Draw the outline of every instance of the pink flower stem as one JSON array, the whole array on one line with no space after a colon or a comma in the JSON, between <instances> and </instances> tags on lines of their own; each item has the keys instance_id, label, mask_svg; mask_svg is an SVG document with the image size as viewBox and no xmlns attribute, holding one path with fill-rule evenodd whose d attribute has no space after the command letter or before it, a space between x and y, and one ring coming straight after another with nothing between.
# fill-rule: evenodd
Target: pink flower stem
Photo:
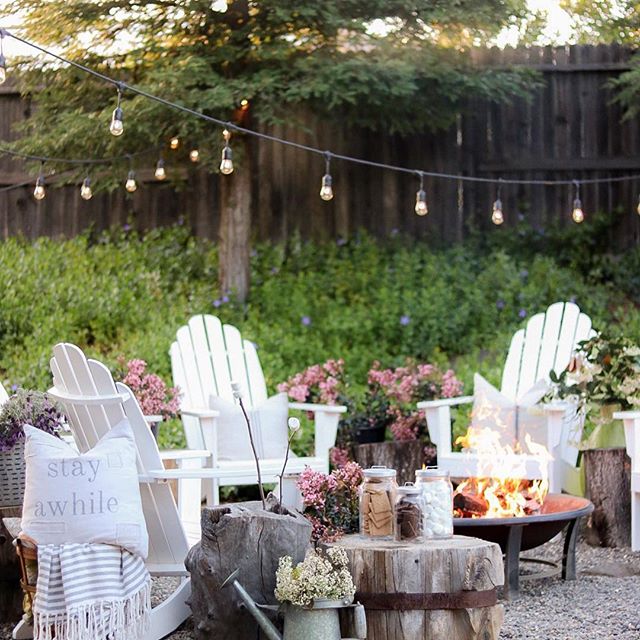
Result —
<instances>
[{"instance_id":1,"label":"pink flower stem","mask_svg":"<svg viewBox=\"0 0 640 640\"><path fill-rule=\"evenodd\" d=\"M256 464L259 490L263 508L266 512L266 502L263 485L262 484L261 474L258 455L255 446L251 429L251 427L248 415L246 411L241 397L239 397L238 401L246 422L249 434L250 443Z\"/></svg>"}]
</instances>

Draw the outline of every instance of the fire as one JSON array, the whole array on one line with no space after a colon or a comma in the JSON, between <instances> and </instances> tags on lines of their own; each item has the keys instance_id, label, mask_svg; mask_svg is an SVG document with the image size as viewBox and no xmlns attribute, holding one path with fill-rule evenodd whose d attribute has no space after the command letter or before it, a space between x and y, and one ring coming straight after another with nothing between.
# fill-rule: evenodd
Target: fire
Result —
<instances>
[{"instance_id":1,"label":"fire","mask_svg":"<svg viewBox=\"0 0 640 640\"><path fill-rule=\"evenodd\" d=\"M488 418L497 428L470 427L465 435L456 440L476 462L474 477L463 481L457 488L454 494L454 506L458 515L465 517L509 517L530 515L540 509L549 490L547 471L547 464L552 458L547 449L542 445L533 441L527 433L525 437L526 452L517 443L513 446L504 443L507 430L498 413L484 408L488 405L481 404L482 418ZM527 480L526 460L530 458L534 456L540 468L540 480Z\"/></svg>"}]
</instances>

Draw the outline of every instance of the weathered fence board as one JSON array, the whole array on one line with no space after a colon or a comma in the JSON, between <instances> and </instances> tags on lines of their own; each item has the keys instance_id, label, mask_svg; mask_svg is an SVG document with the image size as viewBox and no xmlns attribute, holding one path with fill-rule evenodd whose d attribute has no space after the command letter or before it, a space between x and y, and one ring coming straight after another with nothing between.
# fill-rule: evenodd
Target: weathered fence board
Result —
<instances>
[{"instance_id":1,"label":"weathered fence board","mask_svg":"<svg viewBox=\"0 0 640 640\"><path fill-rule=\"evenodd\" d=\"M474 64L505 68L516 65L539 70L544 83L528 100L516 99L509 103L495 105L472 99L450 130L402 137L345 128L340 122L322 122L312 116L297 116L305 128L281 125L270 128L270 133L336 152L424 170L482 176L544 180L604 177L640 172L640 119L622 120L622 111L608 82L628 68L632 52L618 45L476 50L471 54ZM412 213L418 177L335 161L331 163L335 196L328 204L317 196L325 164L322 157L260 140L254 148L252 227L256 238L280 240L297 231L305 238L326 239L346 236L363 227L378 236L387 236L397 230L417 236L428 236L448 243L462 240L471 227L491 232L491 205L496 196L496 185L425 178L430 214L422 219ZM151 170L138 173L143 183L132 197L122 190L112 194L98 193L89 203L80 199L79 186L51 189L43 202L37 204L31 196L33 184L0 194L0 238L21 233L28 237L77 234L90 224L99 229L134 218L140 229L168 224L186 215L196 234L215 239L219 222L219 177L189 166L184 189L154 183ZM540 228L557 219L569 226L573 189L567 186L504 185L501 194L507 227L524 217ZM625 212L610 240L612 248L622 250L639 242L640 218L636 213L640 181L585 185L581 193L586 215L619 209ZM16 134L12 126L29 116L31 105L5 85L0 93L0 140L12 140ZM30 178L22 163L0 155L0 187Z\"/></svg>"}]
</instances>

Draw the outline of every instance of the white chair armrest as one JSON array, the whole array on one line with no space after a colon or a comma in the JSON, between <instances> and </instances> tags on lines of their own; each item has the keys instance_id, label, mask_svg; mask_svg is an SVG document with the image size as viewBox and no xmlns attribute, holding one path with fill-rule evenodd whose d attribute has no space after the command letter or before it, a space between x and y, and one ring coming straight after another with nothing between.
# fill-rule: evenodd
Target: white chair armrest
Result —
<instances>
[{"instance_id":1,"label":"white chair armrest","mask_svg":"<svg viewBox=\"0 0 640 640\"><path fill-rule=\"evenodd\" d=\"M542 404L542 408L545 413L549 414L553 414L555 413L560 414L564 414L571 403L565 402L560 402L556 401L554 402Z\"/></svg>"},{"instance_id":2,"label":"white chair armrest","mask_svg":"<svg viewBox=\"0 0 640 640\"><path fill-rule=\"evenodd\" d=\"M346 413L347 407L343 405L335 405L319 404L309 403L289 402L289 408L299 410L314 412L321 412L339 414Z\"/></svg>"},{"instance_id":3,"label":"white chair armrest","mask_svg":"<svg viewBox=\"0 0 640 640\"><path fill-rule=\"evenodd\" d=\"M627 410L627 411L614 412L613 416L615 419L628 420L633 420L640 419L640 411Z\"/></svg>"},{"instance_id":4,"label":"white chair armrest","mask_svg":"<svg viewBox=\"0 0 640 640\"><path fill-rule=\"evenodd\" d=\"M208 458L211 456L211 452L207 450L189 449L168 449L166 450L160 450L160 456L161 460L180 460L187 459Z\"/></svg>"},{"instance_id":5,"label":"white chair armrest","mask_svg":"<svg viewBox=\"0 0 640 640\"><path fill-rule=\"evenodd\" d=\"M202 408L184 408L180 410L181 414L198 418L212 418L219 417L220 413L219 411L210 409Z\"/></svg>"},{"instance_id":6,"label":"white chair armrest","mask_svg":"<svg viewBox=\"0 0 640 640\"><path fill-rule=\"evenodd\" d=\"M471 404L474 400L474 396L461 396L453 398L441 399L427 401L422 401L417 403L417 407L420 409L429 409L450 406L455 406L465 404Z\"/></svg>"}]
</instances>

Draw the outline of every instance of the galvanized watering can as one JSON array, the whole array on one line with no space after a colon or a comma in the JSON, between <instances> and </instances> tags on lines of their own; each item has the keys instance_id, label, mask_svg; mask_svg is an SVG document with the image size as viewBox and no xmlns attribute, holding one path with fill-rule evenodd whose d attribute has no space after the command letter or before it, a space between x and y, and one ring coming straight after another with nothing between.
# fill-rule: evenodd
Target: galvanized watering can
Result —
<instances>
[{"instance_id":1,"label":"galvanized watering can","mask_svg":"<svg viewBox=\"0 0 640 640\"><path fill-rule=\"evenodd\" d=\"M274 605L258 605L237 580L239 570L235 570L222 584L222 588L230 584L234 587L248 610L254 617L269 640L364 640L366 636L366 620L364 608L361 604L353 604L349 601L323 600L315 600L313 608L304 608L287 603L281 607ZM339 609L349 608L352 616L351 627L355 636L348 638L342 638L340 626ZM261 609L284 612L284 634L280 634L276 627Z\"/></svg>"}]
</instances>

